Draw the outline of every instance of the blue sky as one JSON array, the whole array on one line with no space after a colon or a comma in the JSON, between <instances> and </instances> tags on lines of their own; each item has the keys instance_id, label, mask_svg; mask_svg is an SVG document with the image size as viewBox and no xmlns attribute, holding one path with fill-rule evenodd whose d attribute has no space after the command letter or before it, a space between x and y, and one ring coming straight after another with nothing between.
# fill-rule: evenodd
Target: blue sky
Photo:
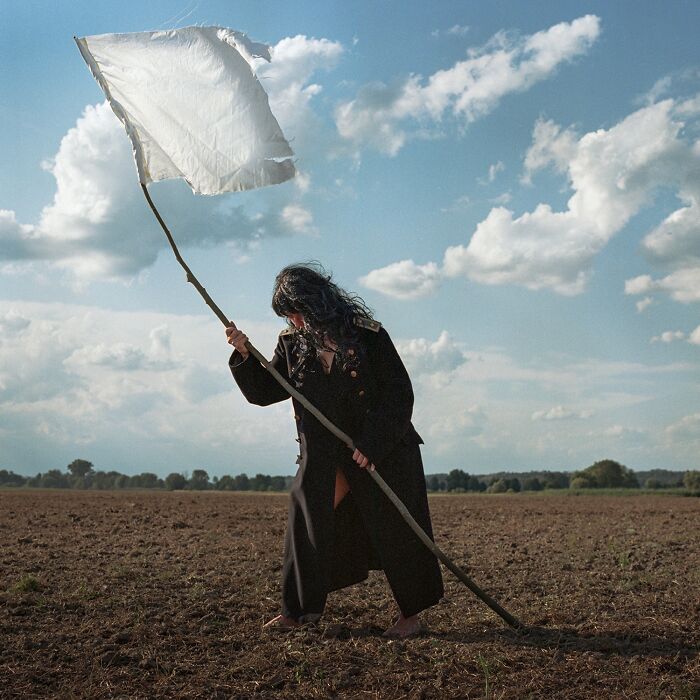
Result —
<instances>
[{"instance_id":1,"label":"blue sky","mask_svg":"<svg viewBox=\"0 0 700 700\"><path fill-rule=\"evenodd\" d=\"M125 473L206 469L211 473L292 473L296 452L289 406L260 409L245 404L229 378L223 328L184 280L140 193L127 139L73 44L72 36L169 28L192 24L230 26L273 46L273 61L258 70L274 111L295 151L299 178L278 187L214 198L195 197L182 182L155 183L150 190L198 276L218 303L266 354L271 351L281 324L268 307L273 275L289 261L320 259L343 287L360 292L393 336L412 375L416 393L415 424L425 439L424 456L428 473L459 467L476 474L503 469L577 469L608 456L637 469L700 467L700 140L700 57L694 32L700 20L698 3L497 3L167 2L11 2L3 3L1 28L0 177L0 467L28 474L65 465L77 456Z\"/></svg>"}]
</instances>

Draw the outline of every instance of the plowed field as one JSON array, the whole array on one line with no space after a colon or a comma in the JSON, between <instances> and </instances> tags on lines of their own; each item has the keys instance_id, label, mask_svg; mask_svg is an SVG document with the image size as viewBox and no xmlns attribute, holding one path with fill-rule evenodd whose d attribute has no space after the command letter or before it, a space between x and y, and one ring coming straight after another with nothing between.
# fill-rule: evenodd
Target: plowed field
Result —
<instances>
[{"instance_id":1,"label":"plowed field","mask_svg":"<svg viewBox=\"0 0 700 700\"><path fill-rule=\"evenodd\" d=\"M366 583L331 594L326 614L318 625L276 637L261 633L261 624L279 611L278 590L286 512L286 495L176 492L80 492L22 490L0 492L0 698L226 698L230 697L465 698L700 698L700 499L665 496L442 496L430 498L437 541L475 580L529 627L523 634L510 629L446 571L446 599L424 615L428 630L420 637L402 642L383 640L381 633L396 617L393 602L381 573L375 572Z\"/></svg>"}]
</instances>

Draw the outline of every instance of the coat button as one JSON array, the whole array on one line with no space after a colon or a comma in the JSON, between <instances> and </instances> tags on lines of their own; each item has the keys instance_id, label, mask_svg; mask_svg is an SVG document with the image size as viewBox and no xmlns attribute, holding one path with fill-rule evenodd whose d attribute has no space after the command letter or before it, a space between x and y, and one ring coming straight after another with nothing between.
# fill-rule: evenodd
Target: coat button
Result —
<instances>
[{"instance_id":1,"label":"coat button","mask_svg":"<svg viewBox=\"0 0 700 700\"><path fill-rule=\"evenodd\" d=\"M358 393L359 396L362 397L365 395L365 391L364 390L360 390Z\"/></svg>"},{"instance_id":2,"label":"coat button","mask_svg":"<svg viewBox=\"0 0 700 700\"><path fill-rule=\"evenodd\" d=\"M300 421L301 419L302 418L298 415L295 415L294 417L295 421Z\"/></svg>"},{"instance_id":3,"label":"coat button","mask_svg":"<svg viewBox=\"0 0 700 700\"><path fill-rule=\"evenodd\" d=\"M353 356L355 354L355 350L353 348L349 348L347 351L347 353L349 356Z\"/></svg>"},{"instance_id":4,"label":"coat button","mask_svg":"<svg viewBox=\"0 0 700 700\"><path fill-rule=\"evenodd\" d=\"M350 375L352 378L356 378L357 376L357 372L354 370L353 369L350 373Z\"/></svg>"}]
</instances>

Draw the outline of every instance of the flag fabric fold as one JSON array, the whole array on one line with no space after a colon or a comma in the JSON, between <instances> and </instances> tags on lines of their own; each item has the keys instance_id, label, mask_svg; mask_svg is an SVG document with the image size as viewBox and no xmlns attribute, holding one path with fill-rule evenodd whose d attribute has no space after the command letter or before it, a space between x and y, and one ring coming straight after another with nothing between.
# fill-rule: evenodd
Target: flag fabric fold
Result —
<instances>
[{"instance_id":1,"label":"flag fabric fold","mask_svg":"<svg viewBox=\"0 0 700 700\"><path fill-rule=\"evenodd\" d=\"M270 60L269 47L249 40L245 34L221 27L187 27L175 30L91 36L75 39L80 51L118 118L123 122L132 145L141 184L172 178L184 178L196 194L214 194L252 189L283 182L294 176L293 152L269 106L267 96L254 71L255 58Z\"/></svg>"}]
</instances>

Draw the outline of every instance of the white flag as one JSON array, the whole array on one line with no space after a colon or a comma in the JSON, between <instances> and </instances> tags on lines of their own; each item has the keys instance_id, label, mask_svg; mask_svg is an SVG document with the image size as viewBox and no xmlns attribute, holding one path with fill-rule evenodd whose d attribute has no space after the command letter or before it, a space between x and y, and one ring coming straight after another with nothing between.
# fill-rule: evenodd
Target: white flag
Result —
<instances>
[{"instance_id":1,"label":"white flag","mask_svg":"<svg viewBox=\"0 0 700 700\"><path fill-rule=\"evenodd\" d=\"M112 108L125 127L131 141L141 184L172 178L184 178L196 194L212 194L250 189L283 182L294 176L293 153L269 107L268 99L253 70L253 57L270 60L269 47L251 41L242 33L219 27L188 27L176 30L92 36L76 39L82 55L105 94Z\"/></svg>"}]
</instances>

